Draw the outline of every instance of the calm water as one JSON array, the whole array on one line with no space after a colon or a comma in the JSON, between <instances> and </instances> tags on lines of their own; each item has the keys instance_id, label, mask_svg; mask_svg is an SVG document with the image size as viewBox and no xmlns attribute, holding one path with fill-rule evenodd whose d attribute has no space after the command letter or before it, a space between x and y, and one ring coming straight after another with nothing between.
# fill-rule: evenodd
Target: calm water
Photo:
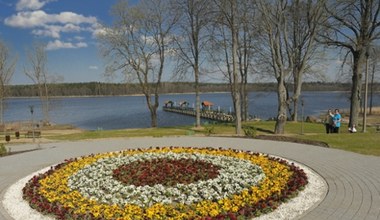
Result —
<instances>
[{"instance_id":1,"label":"calm water","mask_svg":"<svg viewBox=\"0 0 380 220\"><path fill-rule=\"evenodd\" d=\"M52 122L60 124L71 124L80 128L91 130L102 129L106 129L139 128L150 127L150 115L146 106L146 102L144 96L119 96L115 97L89 97L67 98L60 98L53 101L52 108L50 115ZM342 92L304 92L302 96L304 103L304 115L317 115L329 108L349 108L349 94ZM29 106L33 105L35 109L34 114L36 120L41 120L42 118L39 98L17 98L17 99L7 99L4 120L5 122L18 121L26 121L31 119L30 109ZM249 94L249 107L250 115L254 115L260 118L265 119L276 116L277 106L277 96L275 92L254 92ZM158 127L181 125L192 125L195 121L194 117L165 112L159 106L158 115ZM228 112L232 107L231 97L229 93L209 93L201 95L201 100L211 101L215 104L214 109L220 109ZM166 100L171 100L178 103L185 100L189 102L191 107L195 101L195 94L160 95L160 105L162 106ZM373 106L380 106L380 93L376 93L374 96Z\"/></svg>"}]
</instances>

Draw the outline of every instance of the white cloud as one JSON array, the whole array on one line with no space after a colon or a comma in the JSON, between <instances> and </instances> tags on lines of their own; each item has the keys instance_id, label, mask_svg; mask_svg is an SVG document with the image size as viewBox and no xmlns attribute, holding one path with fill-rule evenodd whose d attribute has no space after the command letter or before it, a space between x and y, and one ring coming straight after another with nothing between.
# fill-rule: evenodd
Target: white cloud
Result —
<instances>
[{"instance_id":1,"label":"white cloud","mask_svg":"<svg viewBox=\"0 0 380 220\"><path fill-rule=\"evenodd\" d=\"M40 9L46 4L50 2L54 1L56 0L20 0L16 5L16 10L20 11L23 10L36 10Z\"/></svg>"},{"instance_id":2,"label":"white cloud","mask_svg":"<svg viewBox=\"0 0 380 220\"><path fill-rule=\"evenodd\" d=\"M32 33L39 36L43 36L55 38L60 38L60 33L63 32L79 32L83 29L80 26L72 24L66 24L62 26L56 25L46 25L38 29L33 30Z\"/></svg>"},{"instance_id":3,"label":"white cloud","mask_svg":"<svg viewBox=\"0 0 380 220\"><path fill-rule=\"evenodd\" d=\"M89 69L94 70L98 70L99 69L98 66L89 66Z\"/></svg>"},{"instance_id":4,"label":"white cloud","mask_svg":"<svg viewBox=\"0 0 380 220\"><path fill-rule=\"evenodd\" d=\"M77 25L71 24L73 23L70 23L66 24L62 27L60 27L60 30L63 32L79 32L81 29L81 27Z\"/></svg>"},{"instance_id":5,"label":"white cloud","mask_svg":"<svg viewBox=\"0 0 380 220\"><path fill-rule=\"evenodd\" d=\"M112 29L105 27L99 24L95 24L91 27L93 28L92 35L92 37L95 38L99 37L103 35L105 35L110 32L112 32Z\"/></svg>"},{"instance_id":6,"label":"white cloud","mask_svg":"<svg viewBox=\"0 0 380 220\"><path fill-rule=\"evenodd\" d=\"M26 12L19 12L15 15L13 15L5 19L4 22L7 25L12 27L25 28L31 28L41 26L48 22L48 16L44 11L38 10L40 11Z\"/></svg>"},{"instance_id":7,"label":"white cloud","mask_svg":"<svg viewBox=\"0 0 380 220\"><path fill-rule=\"evenodd\" d=\"M63 42L59 40L54 40L56 41L52 41L47 44L46 49L49 50L66 49L72 49L79 48L83 48L89 46L86 43L82 42L75 43L69 42Z\"/></svg>"},{"instance_id":8,"label":"white cloud","mask_svg":"<svg viewBox=\"0 0 380 220\"><path fill-rule=\"evenodd\" d=\"M89 16L89 17L78 14L71 12L62 12L58 14L48 14L41 10L37 10L35 11L26 11L20 12L5 19L4 23L9 26L19 28L29 29L33 29L32 34L39 36L49 37L51 38L60 39L62 33L78 33L84 31L90 32L94 32L98 25L96 17ZM83 43L79 43L78 45L74 45L69 43L64 43L61 41L54 41L49 43L49 49L69 48L86 47L88 46ZM78 40L83 42L83 39Z\"/></svg>"},{"instance_id":9,"label":"white cloud","mask_svg":"<svg viewBox=\"0 0 380 220\"><path fill-rule=\"evenodd\" d=\"M60 12L62 13L55 15L51 15L58 21L64 23L71 23L76 24L87 23L92 24L97 23L97 21L96 17L91 16L87 17L82 15L71 12Z\"/></svg>"},{"instance_id":10,"label":"white cloud","mask_svg":"<svg viewBox=\"0 0 380 220\"><path fill-rule=\"evenodd\" d=\"M91 16L87 17L82 15L71 12L62 12L58 14L48 14L41 10L35 11L27 11L19 12L15 15L13 15L5 19L4 23L9 26L13 27L24 28L30 28L39 27L51 24L68 24L68 23L76 25L85 24L97 24L97 18Z\"/></svg>"},{"instance_id":11,"label":"white cloud","mask_svg":"<svg viewBox=\"0 0 380 220\"><path fill-rule=\"evenodd\" d=\"M98 28L100 29L95 29L93 32L93 37L95 38L101 36L106 35L107 32L106 29L102 28Z\"/></svg>"},{"instance_id":12,"label":"white cloud","mask_svg":"<svg viewBox=\"0 0 380 220\"><path fill-rule=\"evenodd\" d=\"M55 38L60 38L60 34L59 32L46 29L35 29L37 30L33 30L32 32L34 35L43 36Z\"/></svg>"},{"instance_id":13,"label":"white cloud","mask_svg":"<svg viewBox=\"0 0 380 220\"><path fill-rule=\"evenodd\" d=\"M84 42L80 42L75 44L75 48L81 48L88 47L88 44Z\"/></svg>"},{"instance_id":14,"label":"white cloud","mask_svg":"<svg viewBox=\"0 0 380 220\"><path fill-rule=\"evenodd\" d=\"M92 16L86 16L72 12L67 11L53 14L50 14L40 9L46 4L55 0L18 0L17 7L18 12L4 19L4 24L11 27L26 29L30 29L33 35L56 39L50 41L47 45L47 50L55 50L63 48L79 48L88 47L88 44L84 42L86 38L78 36L82 32L87 32L94 33L99 25L96 17ZM76 33L77 37L62 40L60 36L64 33Z\"/></svg>"}]
</instances>

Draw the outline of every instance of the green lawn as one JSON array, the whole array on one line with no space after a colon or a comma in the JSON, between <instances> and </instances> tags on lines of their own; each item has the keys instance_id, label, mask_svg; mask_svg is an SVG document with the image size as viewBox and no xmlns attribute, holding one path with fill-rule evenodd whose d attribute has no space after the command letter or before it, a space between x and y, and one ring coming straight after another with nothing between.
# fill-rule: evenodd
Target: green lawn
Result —
<instances>
[{"instance_id":1,"label":"green lawn","mask_svg":"<svg viewBox=\"0 0 380 220\"><path fill-rule=\"evenodd\" d=\"M82 131L84 132L70 134L49 136L46 138L57 140L81 140L90 139L109 138L132 137L140 137L149 136L158 137L169 136L186 135L190 133L190 128L182 127L178 127L174 128L156 128L136 129L114 130L108 130L86 131Z\"/></svg>"},{"instance_id":2,"label":"green lawn","mask_svg":"<svg viewBox=\"0 0 380 220\"><path fill-rule=\"evenodd\" d=\"M380 156L380 132L377 132L375 128L371 127L367 128L367 133L362 133L360 127L357 133L348 133L347 129L347 125L342 125L341 133L337 134L325 134L324 126L322 124L314 123L287 122L284 136L302 139L325 142L329 145L329 147L350 151L362 154ZM235 131L235 128L233 124L207 124L201 129L194 129L190 126L173 127L163 128L132 129L118 130L85 131L73 134L49 136L48 139L63 140L78 140L104 138L131 137L141 137L148 136L152 137L175 136L198 135L204 135L223 136L234 135ZM254 122L244 123L243 128L251 127L254 131L254 135L274 135L273 133L275 122L271 121L261 121L259 122Z\"/></svg>"},{"instance_id":3,"label":"green lawn","mask_svg":"<svg viewBox=\"0 0 380 220\"><path fill-rule=\"evenodd\" d=\"M313 123L300 123L288 122L285 129L286 135L287 136L308 140L319 141L327 143L330 147L363 154L370 155L380 156L380 132L377 132L374 127L368 127L367 132L363 133L361 132L361 128L359 128L357 133L349 133L347 124L342 124L341 130L339 134L326 134L323 124ZM261 128L272 131L274 127L275 122L259 122L257 123L248 123L258 128L257 129L259 134L269 134L269 132L260 132Z\"/></svg>"}]
</instances>

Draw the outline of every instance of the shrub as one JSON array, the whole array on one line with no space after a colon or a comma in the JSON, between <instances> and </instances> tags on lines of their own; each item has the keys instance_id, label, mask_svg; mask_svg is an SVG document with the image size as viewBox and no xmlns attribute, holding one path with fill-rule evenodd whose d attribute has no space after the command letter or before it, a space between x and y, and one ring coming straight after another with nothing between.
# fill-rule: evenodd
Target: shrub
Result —
<instances>
[{"instance_id":1,"label":"shrub","mask_svg":"<svg viewBox=\"0 0 380 220\"><path fill-rule=\"evenodd\" d=\"M257 129L253 126L245 126L247 127L243 127L243 130L246 136L248 137L252 137L252 138L256 137L257 133Z\"/></svg>"},{"instance_id":2,"label":"shrub","mask_svg":"<svg viewBox=\"0 0 380 220\"><path fill-rule=\"evenodd\" d=\"M206 134L208 136L212 135L210 134L215 134L215 127L213 126L205 126Z\"/></svg>"},{"instance_id":3,"label":"shrub","mask_svg":"<svg viewBox=\"0 0 380 220\"><path fill-rule=\"evenodd\" d=\"M7 155L8 152L4 144L0 144L0 156L3 156Z\"/></svg>"}]
</instances>

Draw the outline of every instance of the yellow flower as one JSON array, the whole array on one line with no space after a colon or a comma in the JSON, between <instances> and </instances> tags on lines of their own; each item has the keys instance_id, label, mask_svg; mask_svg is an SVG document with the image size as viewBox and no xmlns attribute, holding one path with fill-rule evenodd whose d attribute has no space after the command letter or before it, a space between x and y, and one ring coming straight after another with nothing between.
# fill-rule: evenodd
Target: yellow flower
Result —
<instances>
[{"instance_id":1,"label":"yellow flower","mask_svg":"<svg viewBox=\"0 0 380 220\"><path fill-rule=\"evenodd\" d=\"M51 203L57 202L65 207L70 209L76 214L83 214L90 213L96 217L108 219L192 219L204 216L210 216L214 217L220 214L230 212L237 212L248 204L254 204L261 200L264 200L274 194L280 194L285 187L289 179L293 174L287 165L283 164L271 159L264 155L250 154L242 151L226 150L220 150L201 148L166 148L154 148L142 150L128 150L121 152L113 152L78 158L74 161L63 166L39 181L40 184L39 193ZM156 203L149 207L141 207L131 204L125 204L124 208L116 205L101 204L98 202L82 196L80 192L72 190L68 187L69 178L74 174L86 166L95 162L103 158L135 155L148 152L153 153L196 153L221 156L234 157L240 159L247 160L261 167L266 177L256 186L252 186L243 190L239 194L232 195L215 202L207 200L202 201L190 205L180 204L166 204Z\"/></svg>"}]
</instances>

